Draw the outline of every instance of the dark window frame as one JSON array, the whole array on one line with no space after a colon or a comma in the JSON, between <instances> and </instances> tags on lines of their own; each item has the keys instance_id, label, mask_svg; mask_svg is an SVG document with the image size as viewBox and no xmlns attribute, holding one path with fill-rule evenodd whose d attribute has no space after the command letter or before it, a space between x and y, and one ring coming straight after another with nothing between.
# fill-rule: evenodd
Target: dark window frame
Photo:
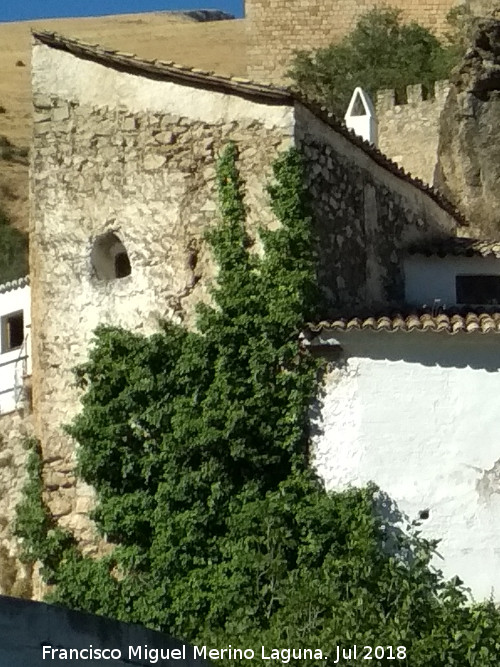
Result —
<instances>
[{"instance_id":1,"label":"dark window frame","mask_svg":"<svg viewBox=\"0 0 500 667\"><path fill-rule=\"evenodd\" d=\"M498 305L500 305L500 275L490 274L461 274L455 276L456 304Z\"/></svg>"},{"instance_id":2,"label":"dark window frame","mask_svg":"<svg viewBox=\"0 0 500 667\"><path fill-rule=\"evenodd\" d=\"M22 347L24 340L24 310L19 310L6 314L1 317L1 353L4 354L13 351L18 350Z\"/></svg>"}]
</instances>

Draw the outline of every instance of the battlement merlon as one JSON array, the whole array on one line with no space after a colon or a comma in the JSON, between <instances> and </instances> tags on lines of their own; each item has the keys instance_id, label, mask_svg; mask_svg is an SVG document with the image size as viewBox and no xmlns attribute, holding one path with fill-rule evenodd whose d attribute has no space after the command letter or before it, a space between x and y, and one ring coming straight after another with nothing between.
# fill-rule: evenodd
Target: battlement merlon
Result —
<instances>
[{"instance_id":1,"label":"battlement merlon","mask_svg":"<svg viewBox=\"0 0 500 667\"><path fill-rule=\"evenodd\" d=\"M433 90L429 91L425 85L420 83L406 87L406 103L396 103L396 91L393 89L383 89L378 91L376 95L376 107L379 112L383 112L388 111L392 108L401 106L426 104L424 105L437 104L443 104L450 88L450 82L446 80L434 82Z\"/></svg>"}]
</instances>

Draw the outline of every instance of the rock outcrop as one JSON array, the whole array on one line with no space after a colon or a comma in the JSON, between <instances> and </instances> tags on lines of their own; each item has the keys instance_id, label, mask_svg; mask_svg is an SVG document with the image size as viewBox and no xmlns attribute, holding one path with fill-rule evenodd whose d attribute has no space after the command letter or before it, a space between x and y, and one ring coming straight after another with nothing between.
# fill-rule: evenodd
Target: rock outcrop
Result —
<instances>
[{"instance_id":1,"label":"rock outcrop","mask_svg":"<svg viewBox=\"0 0 500 667\"><path fill-rule=\"evenodd\" d=\"M471 46L465 55L464 60L452 77L450 90L440 121L440 138L435 183L470 220L475 233L500 238L500 21L492 18L480 20Z\"/></svg>"}]
</instances>

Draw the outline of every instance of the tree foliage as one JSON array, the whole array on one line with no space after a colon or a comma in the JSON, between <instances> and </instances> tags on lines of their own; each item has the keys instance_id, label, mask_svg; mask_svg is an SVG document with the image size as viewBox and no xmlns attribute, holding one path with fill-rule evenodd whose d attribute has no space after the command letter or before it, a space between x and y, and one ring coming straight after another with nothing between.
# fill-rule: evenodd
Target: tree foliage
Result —
<instances>
[{"instance_id":1,"label":"tree foliage","mask_svg":"<svg viewBox=\"0 0 500 667\"><path fill-rule=\"evenodd\" d=\"M354 30L340 42L311 52L301 51L297 53L288 74L298 89L308 97L320 101L340 117L344 116L355 87L359 86L374 96L377 90L386 88L395 89L398 94L403 95L407 85L420 83L430 88L435 81L448 78L452 67L458 62L459 51L449 45L442 45L430 31L416 23L403 24L400 10L386 7L373 9L360 18Z\"/></svg>"},{"instance_id":2,"label":"tree foliage","mask_svg":"<svg viewBox=\"0 0 500 667\"><path fill-rule=\"evenodd\" d=\"M464 592L429 567L433 544L388 524L376 510L382 496L374 487L328 494L310 469L308 458L308 409L317 385L319 364L296 343L301 326L313 313L316 301L313 242L300 156L293 150L275 163L275 181L269 189L272 206L282 226L275 231L261 230L264 254L256 254L245 231L244 186L238 177L236 148L230 144L218 166L221 223L208 235L219 270L212 305L201 308L196 332L165 322L161 332L146 338L117 328L99 328L87 363L77 369L77 381L84 391L83 410L68 429L79 444L79 474L98 491L94 518L101 533L117 545L111 554L98 560L83 557L63 532L49 542L45 533L54 529L44 516L40 484L29 483L17 529L31 557L50 562L45 575L54 588L50 599L74 608L140 623L205 646L254 648L258 657L262 647L319 648L334 658L336 645L382 646L401 647L399 663L419 667L431 665L497 665L500 645L500 618L492 603L466 607ZM378 656L372 665L396 664ZM33 466L35 483L41 468ZM240 662L226 659L227 666Z\"/></svg>"}]
</instances>

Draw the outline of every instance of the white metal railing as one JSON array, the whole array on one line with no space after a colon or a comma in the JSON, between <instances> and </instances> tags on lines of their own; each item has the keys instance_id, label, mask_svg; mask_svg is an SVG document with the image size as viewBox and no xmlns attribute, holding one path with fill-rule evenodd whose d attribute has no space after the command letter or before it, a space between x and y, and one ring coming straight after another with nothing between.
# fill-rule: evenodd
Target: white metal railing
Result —
<instances>
[{"instance_id":1,"label":"white metal railing","mask_svg":"<svg viewBox=\"0 0 500 667\"><path fill-rule=\"evenodd\" d=\"M16 409L18 408L20 403L24 400L25 396L24 387L25 389L24 382L28 374L29 344L29 333L26 333L16 361L16 364L14 372L14 398Z\"/></svg>"}]
</instances>

